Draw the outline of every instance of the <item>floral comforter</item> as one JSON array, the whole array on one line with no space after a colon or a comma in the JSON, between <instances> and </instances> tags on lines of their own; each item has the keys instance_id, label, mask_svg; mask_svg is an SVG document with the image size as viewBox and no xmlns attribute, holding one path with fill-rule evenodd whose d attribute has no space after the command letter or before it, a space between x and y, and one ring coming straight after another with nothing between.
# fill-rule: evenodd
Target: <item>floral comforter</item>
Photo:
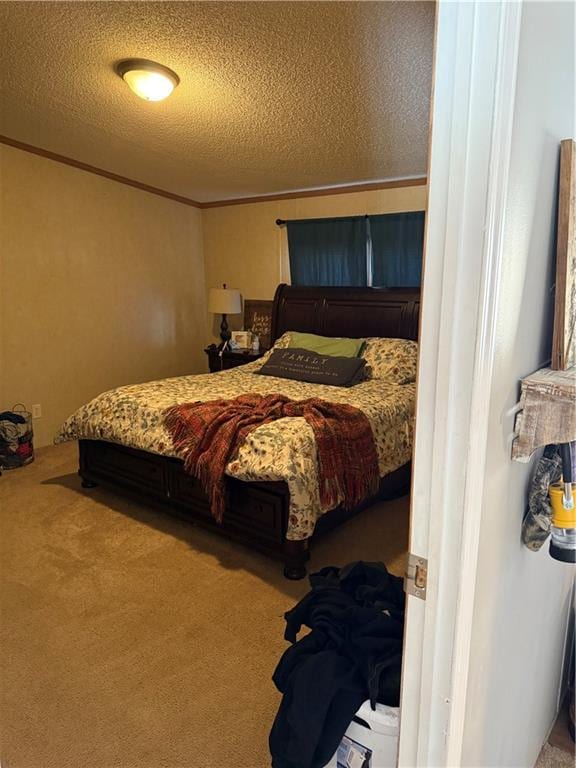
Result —
<instances>
[{"instance_id":1,"label":"floral comforter","mask_svg":"<svg viewBox=\"0 0 576 768\"><path fill-rule=\"evenodd\" d=\"M69 417L56 436L56 442L80 439L92 439L112 442L158 454L176 457L170 437L163 424L163 413L166 408L177 404L234 397L249 392L264 394L280 393L295 400L317 397L333 402L349 404L363 411L371 423L378 453L380 474L384 476L406 463L411 456L415 407L415 384L393 384L381 379L372 379L350 388L314 384L255 374L263 362L258 361L234 369L211 374L187 376L122 387L101 394ZM317 455L313 431L304 418L283 418L259 427L250 434L236 456L228 464L225 474L246 481L286 481L290 492L290 506L287 538L293 540L305 539L312 534L317 519L326 510L321 508L317 477Z\"/></svg>"}]
</instances>

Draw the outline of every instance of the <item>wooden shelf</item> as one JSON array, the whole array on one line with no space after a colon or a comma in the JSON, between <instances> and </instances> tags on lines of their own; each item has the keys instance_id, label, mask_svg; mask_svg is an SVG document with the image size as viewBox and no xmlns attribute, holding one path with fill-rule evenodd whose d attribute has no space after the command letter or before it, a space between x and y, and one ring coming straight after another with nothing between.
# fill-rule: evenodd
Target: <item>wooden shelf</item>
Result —
<instances>
[{"instance_id":1,"label":"wooden shelf","mask_svg":"<svg viewBox=\"0 0 576 768\"><path fill-rule=\"evenodd\" d=\"M535 450L548 444L566 443L576 440L576 366L564 371L560 371L544 368L524 378L521 387L520 410L516 418L515 429L516 436L512 448L512 458L517 461L527 462Z\"/></svg>"}]
</instances>

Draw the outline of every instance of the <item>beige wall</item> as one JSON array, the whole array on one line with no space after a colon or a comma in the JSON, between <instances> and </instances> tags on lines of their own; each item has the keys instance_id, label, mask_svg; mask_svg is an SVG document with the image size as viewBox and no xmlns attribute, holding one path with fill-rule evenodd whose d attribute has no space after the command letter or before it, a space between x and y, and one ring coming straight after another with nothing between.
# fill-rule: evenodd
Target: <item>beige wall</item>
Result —
<instances>
[{"instance_id":1,"label":"beige wall","mask_svg":"<svg viewBox=\"0 0 576 768\"><path fill-rule=\"evenodd\" d=\"M228 206L203 210L204 246L207 286L218 286L225 282L231 287L238 288L246 299L271 299L279 282L288 281L289 276L287 253L286 229L275 225L276 218L291 219L356 215L421 210L426 209L426 186L414 186L401 188L302 198Z\"/></svg>"},{"instance_id":2,"label":"beige wall","mask_svg":"<svg viewBox=\"0 0 576 768\"><path fill-rule=\"evenodd\" d=\"M203 347L207 339L201 211L16 149L0 146L1 197L0 202L0 410L19 402L42 405L43 417L35 421L36 446L49 445L58 426L73 410L102 391L124 384L205 370Z\"/></svg>"},{"instance_id":3,"label":"beige wall","mask_svg":"<svg viewBox=\"0 0 576 768\"><path fill-rule=\"evenodd\" d=\"M34 422L36 446L49 445L59 425L72 411L102 391L128 383L203 371L207 368L203 348L211 335L217 338L219 320L206 314L206 287L226 283L241 290L244 297L271 299L278 283L289 279L286 230L275 225L275 220L417 210L425 208L426 188L422 186L246 204L199 210L9 147L0 145L0 411L18 402L42 405L42 417ZM241 327L241 317L231 319L232 327Z\"/></svg>"}]
</instances>

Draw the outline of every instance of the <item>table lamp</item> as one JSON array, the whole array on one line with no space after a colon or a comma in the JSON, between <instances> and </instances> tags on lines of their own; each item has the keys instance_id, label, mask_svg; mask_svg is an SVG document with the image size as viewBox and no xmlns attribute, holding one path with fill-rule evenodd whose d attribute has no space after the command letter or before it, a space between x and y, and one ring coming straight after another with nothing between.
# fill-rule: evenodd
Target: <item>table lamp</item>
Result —
<instances>
[{"instance_id":1,"label":"table lamp","mask_svg":"<svg viewBox=\"0 0 576 768\"><path fill-rule=\"evenodd\" d=\"M221 288L210 288L208 300L208 309L210 313L223 315L220 327L220 335L223 345L229 341L231 336L227 321L227 315L232 314L240 314L242 310L241 297L240 292L236 289L227 288L225 282Z\"/></svg>"}]
</instances>

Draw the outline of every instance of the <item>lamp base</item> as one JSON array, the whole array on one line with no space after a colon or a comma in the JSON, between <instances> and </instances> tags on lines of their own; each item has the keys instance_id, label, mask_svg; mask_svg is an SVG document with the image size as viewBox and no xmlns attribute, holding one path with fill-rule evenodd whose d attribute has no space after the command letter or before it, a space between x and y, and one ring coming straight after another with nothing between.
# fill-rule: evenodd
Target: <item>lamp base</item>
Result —
<instances>
[{"instance_id":1,"label":"lamp base","mask_svg":"<svg viewBox=\"0 0 576 768\"><path fill-rule=\"evenodd\" d=\"M230 341L231 335L227 321L227 317L226 314L222 314L222 319L220 327L221 346Z\"/></svg>"}]
</instances>

